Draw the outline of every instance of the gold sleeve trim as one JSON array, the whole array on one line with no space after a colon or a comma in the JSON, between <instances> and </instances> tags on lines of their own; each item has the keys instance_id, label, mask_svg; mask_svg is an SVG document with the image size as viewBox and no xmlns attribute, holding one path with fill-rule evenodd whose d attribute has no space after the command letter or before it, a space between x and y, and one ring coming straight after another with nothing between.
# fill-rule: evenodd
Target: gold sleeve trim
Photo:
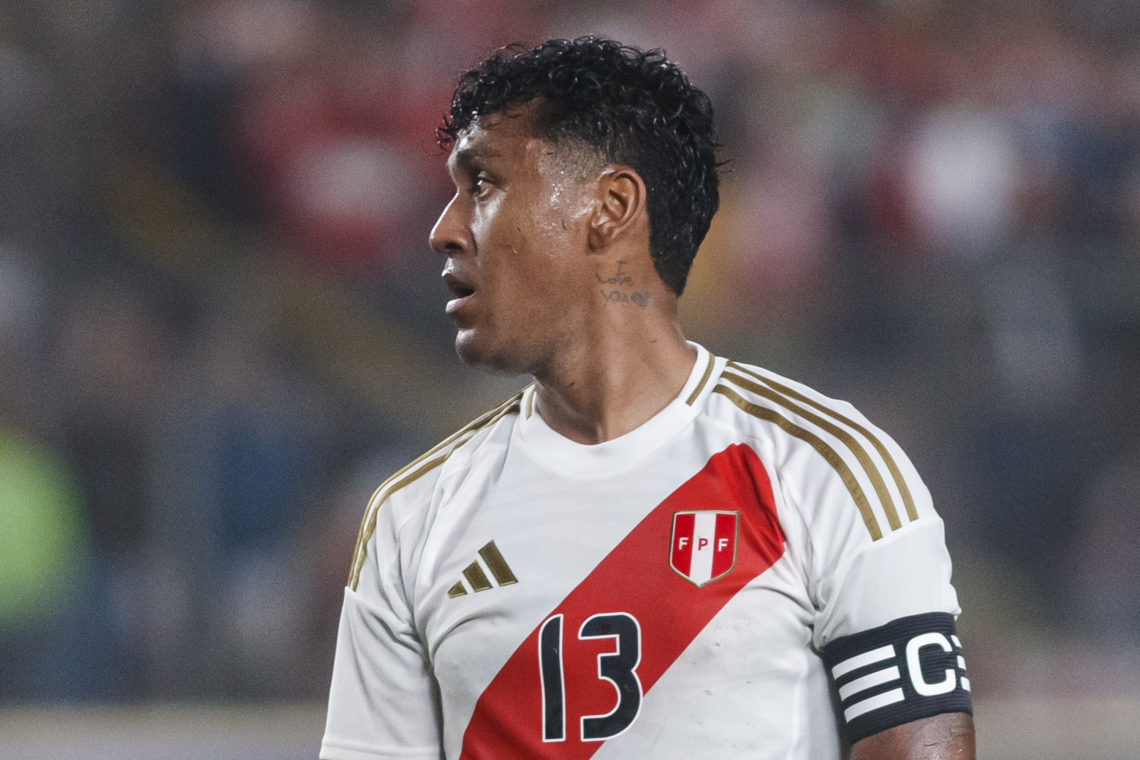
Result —
<instances>
[{"instance_id":1,"label":"gold sleeve trim","mask_svg":"<svg viewBox=\"0 0 1140 760\"><path fill-rule=\"evenodd\" d=\"M762 376L732 361L729 366L735 370L761 381L771 388L787 397L808 405L820 411L856 431L869 442L884 462L902 498L904 509L910 521L919 519L911 491L894 458L878 436L859 423L818 401L810 398L773 379Z\"/></svg>"},{"instance_id":2,"label":"gold sleeve trim","mask_svg":"<svg viewBox=\"0 0 1140 760\"><path fill-rule=\"evenodd\" d=\"M349 578L349 585L356 591L366 555L366 544L374 532L380 505L385 500L393 493L405 487L444 463L450 455L450 452L427 462L424 466L405 477L394 482L388 481L390 485L387 489L373 497L372 502L375 506L370 508L366 515L366 525L362 524L361 530L358 534L357 545Z\"/></svg>"},{"instance_id":3,"label":"gold sleeve trim","mask_svg":"<svg viewBox=\"0 0 1140 760\"><path fill-rule=\"evenodd\" d=\"M738 375L723 373L722 379L764 398L812 423L841 441L852 453L867 475L887 518L887 522L892 530L897 530L901 525L896 509L877 468L863 447L849 432L803 407L789 401L772 389L750 381Z\"/></svg>"},{"instance_id":4,"label":"gold sleeve trim","mask_svg":"<svg viewBox=\"0 0 1140 760\"><path fill-rule=\"evenodd\" d=\"M521 391L503 404L476 419L399 470L382 483L370 499L359 528L347 585L356 590L367 553L367 544L375 530L377 518L381 505L395 492L409 485L445 462L455 450L480 430L493 424L505 416L518 411L522 395Z\"/></svg>"},{"instance_id":5,"label":"gold sleeve trim","mask_svg":"<svg viewBox=\"0 0 1140 760\"><path fill-rule=\"evenodd\" d=\"M703 374L699 382L686 400L687 405L692 406L706 385L714 369L716 358L712 352L708 352L708 360Z\"/></svg>"},{"instance_id":6,"label":"gold sleeve trim","mask_svg":"<svg viewBox=\"0 0 1140 760\"><path fill-rule=\"evenodd\" d=\"M723 385L717 385L712 392L722 394L743 411L762 420L773 423L789 434L804 441L813 447L839 475L856 505L873 540L882 538L882 533L865 493L850 469L836 451L820 438L806 429L797 425L773 410L747 401L732 389Z\"/></svg>"}]
</instances>

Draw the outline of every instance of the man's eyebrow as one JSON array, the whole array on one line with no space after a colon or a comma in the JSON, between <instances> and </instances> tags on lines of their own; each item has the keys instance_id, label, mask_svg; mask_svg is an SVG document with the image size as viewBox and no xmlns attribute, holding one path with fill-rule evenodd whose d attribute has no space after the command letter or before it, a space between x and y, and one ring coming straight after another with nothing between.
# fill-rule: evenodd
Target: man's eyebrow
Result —
<instances>
[{"instance_id":1,"label":"man's eyebrow","mask_svg":"<svg viewBox=\"0 0 1140 760\"><path fill-rule=\"evenodd\" d=\"M454 152L455 163L466 168L500 157L502 153L498 151L490 150L477 146L465 147Z\"/></svg>"}]
</instances>

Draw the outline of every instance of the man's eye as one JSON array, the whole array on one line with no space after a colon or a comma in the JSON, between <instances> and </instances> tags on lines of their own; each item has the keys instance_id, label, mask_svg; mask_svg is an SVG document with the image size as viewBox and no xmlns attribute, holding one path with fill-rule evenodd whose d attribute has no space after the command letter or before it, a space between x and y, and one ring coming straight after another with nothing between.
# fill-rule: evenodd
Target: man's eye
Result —
<instances>
[{"instance_id":1,"label":"man's eye","mask_svg":"<svg viewBox=\"0 0 1140 760\"><path fill-rule=\"evenodd\" d=\"M484 195L491 185L484 177L476 177L471 184L471 192L473 196L478 197Z\"/></svg>"}]
</instances>

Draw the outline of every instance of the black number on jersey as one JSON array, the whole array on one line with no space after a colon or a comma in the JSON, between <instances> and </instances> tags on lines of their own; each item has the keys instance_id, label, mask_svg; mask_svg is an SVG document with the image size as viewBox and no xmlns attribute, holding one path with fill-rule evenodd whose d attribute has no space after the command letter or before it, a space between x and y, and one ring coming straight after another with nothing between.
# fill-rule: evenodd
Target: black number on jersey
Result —
<instances>
[{"instance_id":1,"label":"black number on jersey","mask_svg":"<svg viewBox=\"0 0 1140 760\"><path fill-rule=\"evenodd\" d=\"M562 655L562 630L563 616L559 614L548 619L541 627L539 637L539 651L543 706L543 742L559 742L565 740L565 698Z\"/></svg>"},{"instance_id":2,"label":"black number on jersey","mask_svg":"<svg viewBox=\"0 0 1140 760\"><path fill-rule=\"evenodd\" d=\"M597 655L597 677L613 684L617 697L616 706L607 714L583 716L581 720L581 737L583 741L604 741L625 731L634 721L639 713L643 694L642 686L635 670L641 661L641 631L637 620L630 614L622 612L593 615L584 622L578 632L578 639L614 638L614 651ZM548 742L565 741L565 689L563 643L563 617L560 613L545 621L539 631L539 656L543 706L543 741Z\"/></svg>"}]
</instances>

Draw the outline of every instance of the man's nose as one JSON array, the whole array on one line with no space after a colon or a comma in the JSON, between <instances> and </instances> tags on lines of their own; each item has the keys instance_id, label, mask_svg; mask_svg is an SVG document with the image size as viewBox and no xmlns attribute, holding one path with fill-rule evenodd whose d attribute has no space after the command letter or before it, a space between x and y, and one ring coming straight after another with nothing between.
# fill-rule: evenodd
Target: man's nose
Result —
<instances>
[{"instance_id":1,"label":"man's nose","mask_svg":"<svg viewBox=\"0 0 1140 760\"><path fill-rule=\"evenodd\" d=\"M429 244L434 251L448 255L453 255L469 251L471 247L470 232L462 220L462 216L460 212L461 198L457 193L448 203L433 227L429 235Z\"/></svg>"}]
</instances>

